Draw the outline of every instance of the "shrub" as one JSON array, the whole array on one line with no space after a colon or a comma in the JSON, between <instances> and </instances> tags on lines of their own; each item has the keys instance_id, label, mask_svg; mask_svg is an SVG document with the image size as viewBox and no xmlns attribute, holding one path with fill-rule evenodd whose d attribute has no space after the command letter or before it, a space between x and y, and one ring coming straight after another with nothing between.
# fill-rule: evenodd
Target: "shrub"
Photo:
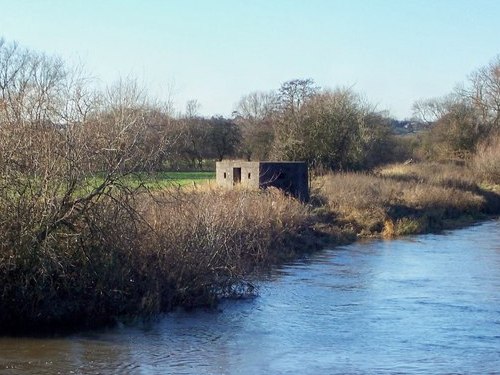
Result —
<instances>
[{"instance_id":1,"label":"shrub","mask_svg":"<svg viewBox=\"0 0 500 375\"><path fill-rule=\"evenodd\" d=\"M32 242L28 212L23 213L24 221L13 222L19 214L7 212L5 206L0 207L0 214L3 219L0 225L0 326L29 329L55 324L79 325L104 323L120 316L156 314L176 306L195 306L215 303L218 298L247 292L245 280L252 270L293 255L297 248L290 245L289 238L305 229L310 223L310 212L304 205L278 191L271 190L266 192L218 191L165 192L154 196L145 192L133 196L116 194L112 197L105 197L91 207L69 227L59 226L41 243ZM44 202L38 202L33 211L43 210Z\"/></svg>"}]
</instances>

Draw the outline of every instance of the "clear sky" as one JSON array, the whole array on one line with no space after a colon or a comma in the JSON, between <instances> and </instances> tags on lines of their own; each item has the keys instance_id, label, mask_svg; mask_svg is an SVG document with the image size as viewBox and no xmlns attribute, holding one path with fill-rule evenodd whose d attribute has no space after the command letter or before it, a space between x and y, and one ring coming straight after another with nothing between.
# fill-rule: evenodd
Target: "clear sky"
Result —
<instances>
[{"instance_id":1,"label":"clear sky","mask_svg":"<svg viewBox=\"0 0 500 375\"><path fill-rule=\"evenodd\" d=\"M412 116L411 107L415 100L445 95L477 68L488 64L500 51L500 0L191 0L0 0L0 36L36 50L59 55L69 62L81 61L89 71L104 83L111 83L120 77L135 76L153 95L161 98L171 94L178 110L183 110L187 99L198 99L203 115L229 115L242 95L255 91L265 91L278 88L282 82L296 78L313 78L321 87L351 86L381 110L389 110L391 115L401 119Z\"/></svg>"}]
</instances>

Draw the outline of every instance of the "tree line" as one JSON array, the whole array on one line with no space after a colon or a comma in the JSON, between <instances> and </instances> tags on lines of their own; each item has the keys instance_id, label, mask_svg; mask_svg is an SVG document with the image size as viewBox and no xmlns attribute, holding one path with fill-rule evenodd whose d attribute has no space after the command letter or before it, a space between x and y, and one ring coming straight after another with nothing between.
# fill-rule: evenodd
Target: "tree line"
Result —
<instances>
[{"instance_id":1,"label":"tree line","mask_svg":"<svg viewBox=\"0 0 500 375\"><path fill-rule=\"evenodd\" d=\"M465 82L459 85L449 94L443 97L420 100L414 104L415 114L422 120L429 124L429 131L422 138L421 157L429 159L469 159L482 147L498 138L500 133L500 54L487 65L478 69L471 73Z\"/></svg>"},{"instance_id":2,"label":"tree line","mask_svg":"<svg viewBox=\"0 0 500 375\"><path fill-rule=\"evenodd\" d=\"M202 168L205 161L210 159L239 158L249 160L306 160L311 167L331 170L366 169L385 162L393 161L397 154L394 136L391 131L391 119L377 111L358 94L347 88L333 90L323 89L315 85L313 79L295 79L283 83L278 90L267 92L253 92L241 98L231 119L220 117L204 118L192 113L193 103L189 103L186 114L172 121L171 126L174 142L170 159L179 165L187 161L191 167Z\"/></svg>"},{"instance_id":3,"label":"tree line","mask_svg":"<svg viewBox=\"0 0 500 375\"><path fill-rule=\"evenodd\" d=\"M184 113L174 114L170 105L153 100L134 80L121 80L103 90L97 90L90 79L81 70L69 67L59 58L28 50L1 39L0 44L0 124L3 132L2 143L4 166L8 160L22 170L50 162L56 156L47 151L57 149L69 169L78 161L79 174L115 172L124 173L170 169L194 169L213 168L213 161L228 158L239 158L249 160L305 160L311 168L322 170L355 170L370 169L381 164L414 157L428 159L467 158L493 134L498 133L500 100L499 57L471 74L467 82L445 97L418 101L414 105L415 116L430 130L414 138L398 136L394 130L394 121L384 111L379 111L361 95L350 88L323 89L311 79L295 79L285 82L277 90L249 93L240 99L231 117L216 116L208 118L199 115L197 101L189 101ZM72 144L64 151L56 146L63 139ZM45 162L34 162L35 155L43 157Z\"/></svg>"}]
</instances>

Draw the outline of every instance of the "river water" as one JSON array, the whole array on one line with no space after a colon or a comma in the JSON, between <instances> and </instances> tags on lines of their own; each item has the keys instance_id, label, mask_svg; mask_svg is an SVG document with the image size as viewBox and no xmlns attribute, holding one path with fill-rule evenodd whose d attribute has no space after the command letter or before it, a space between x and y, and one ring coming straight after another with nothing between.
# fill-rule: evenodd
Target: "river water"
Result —
<instances>
[{"instance_id":1,"label":"river water","mask_svg":"<svg viewBox=\"0 0 500 375\"><path fill-rule=\"evenodd\" d=\"M370 241L322 251L307 259L280 268L259 283L259 295L254 299L223 302L217 311L178 312L165 315L156 322L49 338L0 338L0 374L105 374L112 373L135 374L425 374L473 373L477 374L500 373L500 221L494 221L440 235L425 235L390 241Z\"/></svg>"}]
</instances>

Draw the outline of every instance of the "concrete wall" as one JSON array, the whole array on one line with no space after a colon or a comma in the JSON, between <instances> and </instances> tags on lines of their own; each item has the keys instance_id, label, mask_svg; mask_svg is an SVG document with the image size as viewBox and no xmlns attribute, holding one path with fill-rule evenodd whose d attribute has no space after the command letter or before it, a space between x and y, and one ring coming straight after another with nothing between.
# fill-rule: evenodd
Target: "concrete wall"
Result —
<instances>
[{"instance_id":1,"label":"concrete wall","mask_svg":"<svg viewBox=\"0 0 500 375\"><path fill-rule=\"evenodd\" d=\"M218 185L227 188L232 188L239 185L240 186L253 189L264 188L272 186L280 189L304 201L309 200L308 177L308 171L306 162L259 162L237 161L224 161L216 163L216 180Z\"/></svg>"},{"instance_id":2,"label":"concrete wall","mask_svg":"<svg viewBox=\"0 0 500 375\"><path fill-rule=\"evenodd\" d=\"M305 201L309 200L308 170L306 162L260 162L260 182L259 186L263 188L271 186L278 188L301 200Z\"/></svg>"},{"instance_id":3,"label":"concrete wall","mask_svg":"<svg viewBox=\"0 0 500 375\"><path fill-rule=\"evenodd\" d=\"M248 188L257 189L259 188L259 162L237 161L222 161L216 163L216 181L218 185L227 188L231 188L238 185ZM240 170L239 174L240 180L237 179L238 169Z\"/></svg>"}]
</instances>

